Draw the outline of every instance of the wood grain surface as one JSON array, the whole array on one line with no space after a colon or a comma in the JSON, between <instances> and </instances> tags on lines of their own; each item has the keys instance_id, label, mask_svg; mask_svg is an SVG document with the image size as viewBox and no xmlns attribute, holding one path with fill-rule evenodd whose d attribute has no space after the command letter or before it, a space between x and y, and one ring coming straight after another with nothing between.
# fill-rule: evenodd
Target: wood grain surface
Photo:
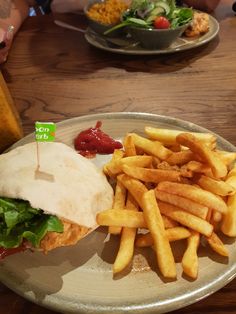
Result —
<instances>
[{"instance_id":1,"label":"wood grain surface","mask_svg":"<svg viewBox=\"0 0 236 314\"><path fill-rule=\"evenodd\" d=\"M209 129L219 134L236 146L236 17L231 9L232 1L223 0L214 14L220 24L219 36L209 43L193 50L166 55L142 56L132 56L114 54L96 49L87 43L82 33L61 28L55 25L52 16L38 16L28 18L16 38L8 60L1 68L3 74L20 115L25 135L33 131L35 120L58 122L70 118L94 113L127 111L152 113L171 116L193 122ZM221 290L194 304L183 309L172 312L177 314L184 313L214 313L223 314L236 313L236 279ZM4 286L0 284L0 314L52 314L56 312L41 307L22 298ZM86 22L83 15L62 15L55 18L62 20L79 27L86 28Z\"/></svg>"}]
</instances>

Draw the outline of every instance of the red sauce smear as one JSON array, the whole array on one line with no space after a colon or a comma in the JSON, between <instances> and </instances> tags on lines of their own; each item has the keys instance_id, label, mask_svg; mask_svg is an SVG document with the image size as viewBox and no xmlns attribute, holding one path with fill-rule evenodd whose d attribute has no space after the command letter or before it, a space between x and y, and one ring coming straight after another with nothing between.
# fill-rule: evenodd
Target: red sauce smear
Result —
<instances>
[{"instance_id":1,"label":"red sauce smear","mask_svg":"<svg viewBox=\"0 0 236 314\"><path fill-rule=\"evenodd\" d=\"M94 128L92 127L86 130L85 130L78 134L74 141L74 146L77 151L82 155L90 158L94 157L97 153L102 154L109 154L113 153L115 149L119 149L123 147L121 143L111 138L108 134L105 133L101 130L102 122L100 121L99 120Z\"/></svg>"},{"instance_id":2,"label":"red sauce smear","mask_svg":"<svg viewBox=\"0 0 236 314\"><path fill-rule=\"evenodd\" d=\"M23 251L27 249L24 245L22 245L16 248L2 248L1 246L0 251L0 260L3 259L8 256L19 252Z\"/></svg>"}]
</instances>

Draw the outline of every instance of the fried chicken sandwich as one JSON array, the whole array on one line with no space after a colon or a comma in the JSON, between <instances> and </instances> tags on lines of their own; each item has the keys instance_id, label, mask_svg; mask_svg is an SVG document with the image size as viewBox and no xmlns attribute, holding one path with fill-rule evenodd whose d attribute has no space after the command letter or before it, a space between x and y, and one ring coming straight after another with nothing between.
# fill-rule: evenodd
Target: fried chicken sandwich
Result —
<instances>
[{"instance_id":1,"label":"fried chicken sandwich","mask_svg":"<svg viewBox=\"0 0 236 314\"><path fill-rule=\"evenodd\" d=\"M0 258L24 249L40 250L47 252L58 247L74 244L97 227L95 217L98 212L112 207L113 191L104 174L89 160L78 154L70 147L61 143L52 142L50 143L40 143L39 156L41 175L37 177L37 160L36 143L30 143L16 148L0 156Z\"/></svg>"}]
</instances>

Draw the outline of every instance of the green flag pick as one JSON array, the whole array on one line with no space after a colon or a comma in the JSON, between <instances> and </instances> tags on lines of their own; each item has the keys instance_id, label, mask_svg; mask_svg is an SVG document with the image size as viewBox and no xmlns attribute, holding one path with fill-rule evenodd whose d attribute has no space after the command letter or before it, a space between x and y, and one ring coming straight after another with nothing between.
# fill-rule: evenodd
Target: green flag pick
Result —
<instances>
[{"instance_id":1,"label":"green flag pick","mask_svg":"<svg viewBox=\"0 0 236 314\"><path fill-rule=\"evenodd\" d=\"M38 142L51 142L55 140L56 125L52 122L35 122L35 140Z\"/></svg>"},{"instance_id":2,"label":"green flag pick","mask_svg":"<svg viewBox=\"0 0 236 314\"><path fill-rule=\"evenodd\" d=\"M44 171L40 169L40 153L39 142L53 142L55 139L56 126L55 123L51 122L35 122L35 134L37 158L37 166L35 172L35 177L36 181L38 179L47 181L54 182L54 176L51 174Z\"/></svg>"}]
</instances>

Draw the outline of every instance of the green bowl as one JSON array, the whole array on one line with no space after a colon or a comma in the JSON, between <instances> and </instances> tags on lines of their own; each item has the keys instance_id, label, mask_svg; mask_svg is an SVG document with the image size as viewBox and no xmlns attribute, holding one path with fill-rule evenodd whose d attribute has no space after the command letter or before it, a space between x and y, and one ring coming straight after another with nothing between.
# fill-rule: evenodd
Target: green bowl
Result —
<instances>
[{"instance_id":1,"label":"green bowl","mask_svg":"<svg viewBox=\"0 0 236 314\"><path fill-rule=\"evenodd\" d=\"M148 49L152 50L168 48L177 38L181 36L188 26L190 24L187 24L182 26L175 29L148 29L137 27L131 26L128 28L128 32L129 32L132 38L139 42L142 47Z\"/></svg>"}]
</instances>

